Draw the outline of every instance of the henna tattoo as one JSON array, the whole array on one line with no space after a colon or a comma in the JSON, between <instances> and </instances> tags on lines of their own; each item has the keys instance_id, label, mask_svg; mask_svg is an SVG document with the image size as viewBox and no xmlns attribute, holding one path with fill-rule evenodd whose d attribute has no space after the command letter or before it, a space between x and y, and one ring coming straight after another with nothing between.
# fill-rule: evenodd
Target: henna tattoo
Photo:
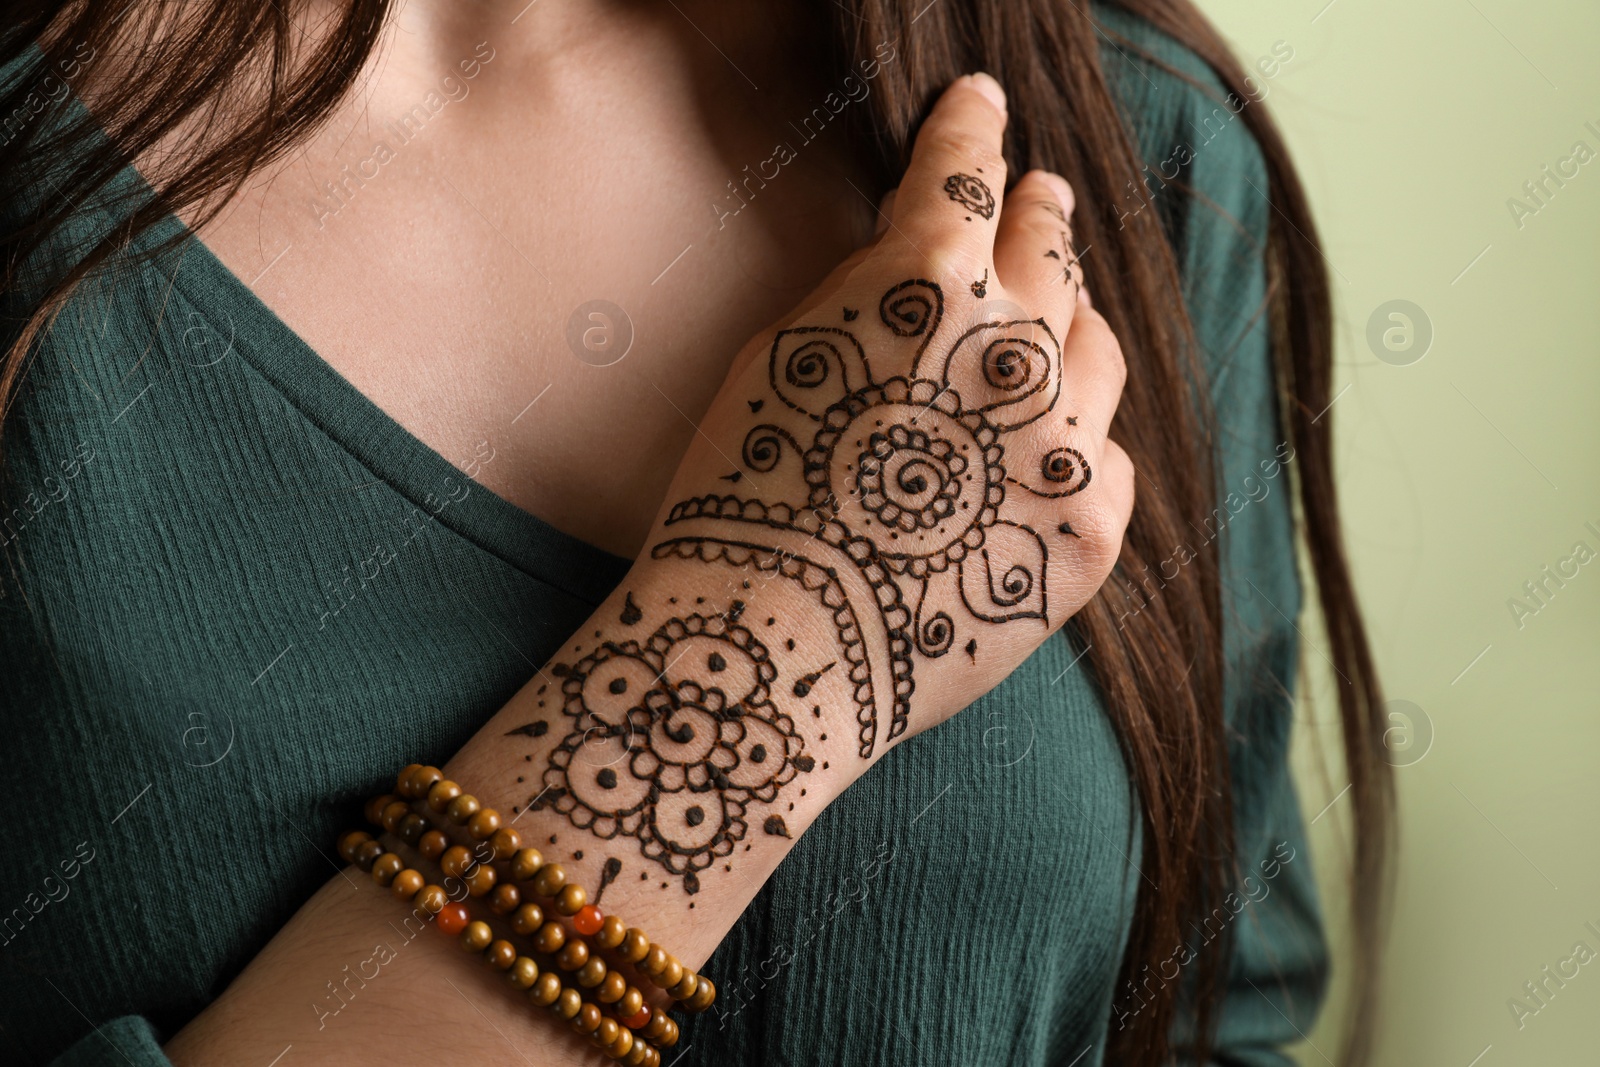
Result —
<instances>
[{"instance_id":1,"label":"henna tattoo","mask_svg":"<svg viewBox=\"0 0 1600 1067\"><path fill-rule=\"evenodd\" d=\"M550 726L547 722L540 720L507 731L506 736L522 735L535 738L546 735Z\"/></svg>"},{"instance_id":2,"label":"henna tattoo","mask_svg":"<svg viewBox=\"0 0 1600 1067\"><path fill-rule=\"evenodd\" d=\"M810 744L829 744L823 708L854 709L856 754L865 760L909 728L916 662L936 660L960 645L974 664L982 626L1048 617L1047 545L1015 509L1030 496L1070 496L1090 484L1083 454L1026 428L1056 408L1062 388L1060 343L1043 319L982 322L944 337L944 296L937 283L912 277L883 292L876 319L843 308L851 328L802 324L778 332L769 347L766 380L781 406L750 399L738 471L721 477L731 482L779 471L764 499L712 493L673 502L650 554L668 576L720 570L740 599L698 597L679 588L625 600L620 621L643 629L572 648L570 662L552 664L564 737L544 756L543 789L528 806L553 810L601 841L629 842L693 895L705 870L749 840L752 822L769 835L787 837L785 786L818 766ZM777 599L755 600L757 583L775 583ZM804 625L783 615L792 607L808 614ZM747 601L763 607L756 620L747 620ZM989 192L978 178L963 193ZM795 718L816 727L802 736ZM1028 490L1008 501L1009 486Z\"/></svg>"},{"instance_id":3,"label":"henna tattoo","mask_svg":"<svg viewBox=\"0 0 1600 1067\"><path fill-rule=\"evenodd\" d=\"M563 683L563 714L571 720L569 733L549 756L544 789L528 805L536 811L549 806L601 840L634 837L642 854L678 876L690 894L698 888L696 873L731 852L746 833L745 813L750 803L774 803L782 785L814 766L791 719L769 699L776 672L767 649L745 627L727 623L724 616L695 614L670 619L645 641L605 642L571 667Z\"/></svg>"},{"instance_id":4,"label":"henna tattoo","mask_svg":"<svg viewBox=\"0 0 1600 1067\"><path fill-rule=\"evenodd\" d=\"M1053 499L1071 496L1086 488L1092 479L1092 472L1082 453L1071 447L1058 447L1045 455L1041 462L1041 475L1046 481L1064 487L1048 491L1037 488L1019 479L1008 477L1008 481L1021 487L1036 496Z\"/></svg>"},{"instance_id":5,"label":"henna tattoo","mask_svg":"<svg viewBox=\"0 0 1600 1067\"><path fill-rule=\"evenodd\" d=\"M797 455L800 451L800 447L794 436L784 428L771 424L761 424L752 428L747 435L742 446L742 459L746 466L759 473L767 473L775 468L781 456L782 443L786 442Z\"/></svg>"},{"instance_id":6,"label":"henna tattoo","mask_svg":"<svg viewBox=\"0 0 1600 1067\"><path fill-rule=\"evenodd\" d=\"M624 625L631 626L637 624L642 618L642 612L634 600L631 591L626 594L624 606L620 616L620 622Z\"/></svg>"},{"instance_id":7,"label":"henna tattoo","mask_svg":"<svg viewBox=\"0 0 1600 1067\"><path fill-rule=\"evenodd\" d=\"M950 199L987 220L993 217L995 206L994 196L986 184L975 176L958 173L947 178L944 188Z\"/></svg>"},{"instance_id":8,"label":"henna tattoo","mask_svg":"<svg viewBox=\"0 0 1600 1067\"><path fill-rule=\"evenodd\" d=\"M975 298L982 299L986 296L988 277L988 271L985 267L984 276L981 280L976 280L971 283L971 290Z\"/></svg>"},{"instance_id":9,"label":"henna tattoo","mask_svg":"<svg viewBox=\"0 0 1600 1067\"><path fill-rule=\"evenodd\" d=\"M725 475L721 475L721 479L733 483L737 483L741 480L743 476L742 472L736 470Z\"/></svg>"},{"instance_id":10,"label":"henna tattoo","mask_svg":"<svg viewBox=\"0 0 1600 1067\"><path fill-rule=\"evenodd\" d=\"M621 861L615 857L610 857L604 863L598 888L592 903L598 906L607 887L619 876L622 866Z\"/></svg>"},{"instance_id":11,"label":"henna tattoo","mask_svg":"<svg viewBox=\"0 0 1600 1067\"><path fill-rule=\"evenodd\" d=\"M1081 539L1081 535L1077 534L1069 522L1062 521L1057 529L1059 533Z\"/></svg>"}]
</instances>

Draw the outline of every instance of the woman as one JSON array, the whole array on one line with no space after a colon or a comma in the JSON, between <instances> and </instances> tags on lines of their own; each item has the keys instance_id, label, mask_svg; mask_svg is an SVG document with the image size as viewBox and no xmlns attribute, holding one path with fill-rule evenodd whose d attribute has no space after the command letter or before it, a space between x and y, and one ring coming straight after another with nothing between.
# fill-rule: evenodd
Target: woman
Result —
<instances>
[{"instance_id":1,"label":"woman","mask_svg":"<svg viewBox=\"0 0 1600 1067\"><path fill-rule=\"evenodd\" d=\"M456 858L449 906L389 867L444 877L397 836L340 838L344 868L332 845L373 793L443 790L431 761L514 827L517 844L676 952L640 964L700 1008L679 1037L561 999L626 1062L703 1062L1277 1062L1316 1009L1327 971L1300 817L1285 763L1299 598L1287 485L1296 484L1340 689L1359 838L1353 896L1364 969L1371 970L1389 794L1378 751L1377 688L1340 549L1327 434L1330 314L1304 198L1250 81L1188 4L940 3L649 4L215 3L16 5L4 24L7 514L4 685L24 843L5 876L5 1037L19 1062L576 1062L597 1053L413 918L454 930L489 864ZM506 830L457 805L474 833Z\"/></svg>"}]
</instances>

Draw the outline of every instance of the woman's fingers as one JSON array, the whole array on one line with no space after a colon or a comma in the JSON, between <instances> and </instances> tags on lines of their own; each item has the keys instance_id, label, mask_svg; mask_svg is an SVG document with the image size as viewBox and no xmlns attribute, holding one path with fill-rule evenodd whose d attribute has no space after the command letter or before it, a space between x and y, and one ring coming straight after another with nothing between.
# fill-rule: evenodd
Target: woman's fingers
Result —
<instances>
[{"instance_id":1,"label":"woman's fingers","mask_svg":"<svg viewBox=\"0 0 1600 1067\"><path fill-rule=\"evenodd\" d=\"M1126 363L1119 344L1104 317L1085 304L1078 303L1071 328L1062 347L1063 403L1075 425L1097 440L1106 438L1118 405L1126 376Z\"/></svg>"},{"instance_id":2,"label":"woman's fingers","mask_svg":"<svg viewBox=\"0 0 1600 1067\"><path fill-rule=\"evenodd\" d=\"M960 270L989 264L1000 213L998 198L1006 186L1006 168L1001 149L1006 120L1004 94L996 81L985 73L958 78L937 101L918 134L909 167L897 191L891 231L886 241L907 245L922 258Z\"/></svg>"},{"instance_id":3,"label":"woman's fingers","mask_svg":"<svg viewBox=\"0 0 1600 1067\"><path fill-rule=\"evenodd\" d=\"M1073 192L1065 179L1048 172L1037 170L1028 172L1005 197L1004 212L999 225L994 257L1000 283L1010 291L1040 294L1053 302L1063 299L1069 309L1076 303L1076 290L1081 286L1082 271L1073 248L1070 220L1075 201Z\"/></svg>"}]
</instances>

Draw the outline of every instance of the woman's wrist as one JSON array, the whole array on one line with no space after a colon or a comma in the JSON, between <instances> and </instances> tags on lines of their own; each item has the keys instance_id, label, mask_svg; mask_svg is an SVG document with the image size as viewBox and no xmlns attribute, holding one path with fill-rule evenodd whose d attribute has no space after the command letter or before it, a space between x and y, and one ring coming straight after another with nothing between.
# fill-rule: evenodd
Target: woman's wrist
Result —
<instances>
[{"instance_id":1,"label":"woman's wrist","mask_svg":"<svg viewBox=\"0 0 1600 1067\"><path fill-rule=\"evenodd\" d=\"M686 964L699 967L805 829L872 761L863 758L859 690L838 648L831 612L804 589L739 577L722 584L673 564L647 559L576 635L443 770L504 815L506 823L588 887L597 905L659 928Z\"/></svg>"}]
</instances>

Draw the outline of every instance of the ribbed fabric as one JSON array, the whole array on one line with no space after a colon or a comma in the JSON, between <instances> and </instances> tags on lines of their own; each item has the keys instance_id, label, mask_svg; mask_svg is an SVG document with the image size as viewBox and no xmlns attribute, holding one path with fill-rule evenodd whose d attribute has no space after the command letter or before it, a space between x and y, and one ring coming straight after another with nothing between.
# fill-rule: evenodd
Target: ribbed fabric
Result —
<instances>
[{"instance_id":1,"label":"ribbed fabric","mask_svg":"<svg viewBox=\"0 0 1600 1067\"><path fill-rule=\"evenodd\" d=\"M0 873L0 1060L21 1064L164 1065L158 1045L213 999L330 874L329 844L362 799L411 759L445 760L581 622L623 574L626 562L575 541L474 484L358 394L194 240L158 267L130 267L82 291L41 347L8 434L0 598L0 720L6 732L8 795L28 799ZM1109 1030L1139 1003L1113 989L1139 880L1136 804L1114 738L1078 650L1067 637L1052 640L991 694L947 724L900 745L819 818L705 967L722 991L717 1009L685 1025L677 1065L1100 1064ZM1253 496L1222 534L1227 602L1228 709L1234 732L1242 869L1270 891L1228 918L1239 947L1219 1063L1287 1065L1279 1049L1312 1023L1327 967L1301 819L1286 764L1298 604L1286 474L1260 476L1279 445L1262 307L1266 179L1255 147L1236 120L1197 150L1183 177L1214 207L1157 202L1177 246L1219 413L1223 491ZM1200 139L1215 103L1156 65L1106 50L1127 120L1153 163ZM1209 85L1199 61L1109 8L1107 26Z\"/></svg>"}]
</instances>

